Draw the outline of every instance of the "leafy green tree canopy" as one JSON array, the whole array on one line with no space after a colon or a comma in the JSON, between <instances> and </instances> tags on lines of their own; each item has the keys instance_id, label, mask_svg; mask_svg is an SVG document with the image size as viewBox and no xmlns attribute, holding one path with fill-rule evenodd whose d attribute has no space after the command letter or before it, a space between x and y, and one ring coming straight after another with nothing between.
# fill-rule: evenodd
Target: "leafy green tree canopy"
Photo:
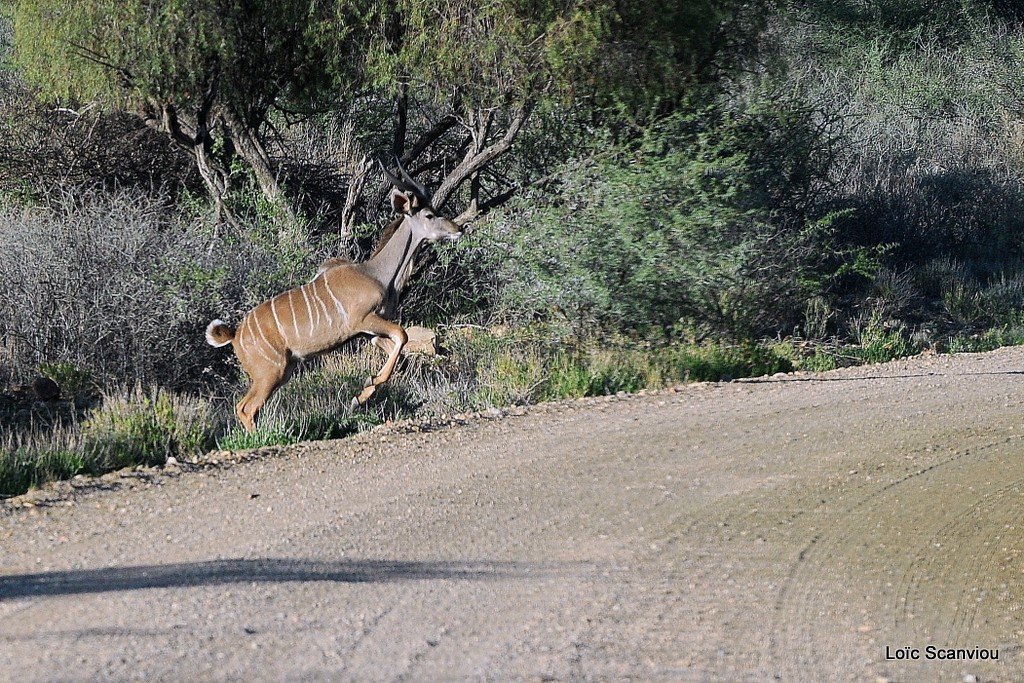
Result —
<instances>
[{"instance_id":1,"label":"leafy green tree canopy","mask_svg":"<svg viewBox=\"0 0 1024 683\"><path fill-rule=\"evenodd\" d=\"M20 0L14 4L15 59L29 81L39 88L43 98L77 102L99 101L107 107L138 112L149 123L192 152L211 194L221 207L230 187L231 167L238 156L249 166L267 197L280 202L282 193L263 142L263 129L274 107L302 106L328 86L335 75L322 67L329 57L333 64L350 64L357 71L362 60L339 60L338 51L354 45L351 36L361 23L358 6L313 0L63 0Z\"/></svg>"},{"instance_id":2,"label":"leafy green tree canopy","mask_svg":"<svg viewBox=\"0 0 1024 683\"><path fill-rule=\"evenodd\" d=\"M411 161L447 134L469 134L472 144L453 146L464 151L439 193L443 196L508 150L531 112L544 101L618 103L635 108L677 98L691 80L713 74L754 39L765 13L759 4L736 0L652 0L636 3L600 0L351 0L14 0L15 60L44 98L76 102L100 101L109 107L139 112L147 122L191 151L215 200L223 200L229 189L233 160L239 157L249 166L268 199L282 201L282 191L264 140L275 111L311 111L368 94L397 101L393 151ZM416 140L406 141L406 111L410 90L443 118Z\"/></svg>"},{"instance_id":3,"label":"leafy green tree canopy","mask_svg":"<svg viewBox=\"0 0 1024 683\"><path fill-rule=\"evenodd\" d=\"M47 96L81 100L104 99L115 105L132 105L153 100L175 103L179 108L199 109L211 94L249 123L257 122L275 102L303 95L324 83L323 65L326 52L345 44L345 37L356 20L333 13L334 3L305 0L162 0L76 0L72 1L22 0L16 4L15 23L17 58L29 79L42 87ZM328 29L338 37L329 41L323 37Z\"/></svg>"}]
</instances>

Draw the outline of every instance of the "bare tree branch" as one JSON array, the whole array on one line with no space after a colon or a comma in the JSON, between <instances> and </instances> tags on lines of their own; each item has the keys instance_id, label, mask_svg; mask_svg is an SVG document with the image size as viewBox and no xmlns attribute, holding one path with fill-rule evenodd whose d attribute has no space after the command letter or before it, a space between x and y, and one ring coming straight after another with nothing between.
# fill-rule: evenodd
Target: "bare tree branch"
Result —
<instances>
[{"instance_id":1,"label":"bare tree branch","mask_svg":"<svg viewBox=\"0 0 1024 683\"><path fill-rule=\"evenodd\" d=\"M130 88L134 82L134 78L130 70L112 63L107 56L83 45L71 42L71 46L80 53L83 58L107 69L109 69L120 77L122 84L125 88Z\"/></svg>"},{"instance_id":2,"label":"bare tree branch","mask_svg":"<svg viewBox=\"0 0 1024 683\"><path fill-rule=\"evenodd\" d=\"M404 165L410 163L420 156L427 148L458 124L458 120L455 116L449 115L436 122L430 129L424 132L410 148L409 150L401 154L397 154Z\"/></svg>"},{"instance_id":3,"label":"bare tree branch","mask_svg":"<svg viewBox=\"0 0 1024 683\"><path fill-rule=\"evenodd\" d=\"M502 205L511 199L521 189L519 185L508 188L506 191L494 196L483 202L473 199L470 204L460 215L453 219L457 224L464 226L489 211Z\"/></svg>"},{"instance_id":4,"label":"bare tree branch","mask_svg":"<svg viewBox=\"0 0 1024 683\"><path fill-rule=\"evenodd\" d=\"M445 178L433 196L434 208L441 208L462 183L509 150L522 129L534 106L531 100L516 106L503 136L488 146L484 146L492 123L492 112L485 112L479 120L479 125L474 127L473 143L469 147L462 161Z\"/></svg>"}]
</instances>

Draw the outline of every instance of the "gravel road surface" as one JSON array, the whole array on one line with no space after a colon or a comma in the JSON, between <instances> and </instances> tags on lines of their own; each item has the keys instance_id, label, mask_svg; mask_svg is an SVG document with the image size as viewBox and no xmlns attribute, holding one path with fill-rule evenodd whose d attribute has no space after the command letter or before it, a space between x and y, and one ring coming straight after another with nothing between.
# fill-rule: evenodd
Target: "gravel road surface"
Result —
<instances>
[{"instance_id":1,"label":"gravel road surface","mask_svg":"<svg viewBox=\"0 0 1024 683\"><path fill-rule=\"evenodd\" d=\"M1024 680L1024 348L986 354L920 357L873 367L692 386L645 395L565 402L437 423L391 425L350 439L242 454L213 454L200 462L81 480L0 503L0 681L588 681L979 682Z\"/></svg>"}]
</instances>

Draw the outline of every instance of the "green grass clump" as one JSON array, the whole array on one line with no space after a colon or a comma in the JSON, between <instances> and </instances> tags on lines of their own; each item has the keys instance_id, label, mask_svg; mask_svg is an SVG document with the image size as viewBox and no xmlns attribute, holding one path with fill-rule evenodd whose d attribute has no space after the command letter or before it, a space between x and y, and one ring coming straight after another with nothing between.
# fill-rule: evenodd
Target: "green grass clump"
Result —
<instances>
[{"instance_id":1,"label":"green grass clump","mask_svg":"<svg viewBox=\"0 0 1024 683\"><path fill-rule=\"evenodd\" d=\"M351 399L361 389L366 377L373 373L374 348L363 348L351 353L339 353L309 367L301 368L297 376L278 390L258 416L257 428L253 433L246 432L235 422L233 410L230 417L231 430L218 439L218 446L223 449L236 450L275 445L286 445L305 441L341 438L379 424L389 417L398 417L411 414L412 410L404 407L394 386L378 388L372 404L365 409L351 410Z\"/></svg>"},{"instance_id":2,"label":"green grass clump","mask_svg":"<svg viewBox=\"0 0 1024 683\"><path fill-rule=\"evenodd\" d=\"M210 402L201 399L177 396L161 389L145 390L138 388L119 394L106 394L101 405L79 421L48 428L40 425L18 428L7 433L0 447L0 495L17 495L52 480L67 479L79 474L96 475L125 467L162 465L169 456L191 455L212 447L218 420Z\"/></svg>"},{"instance_id":3,"label":"green grass clump","mask_svg":"<svg viewBox=\"0 0 1024 683\"><path fill-rule=\"evenodd\" d=\"M515 336L497 339L481 333L460 347L459 353L475 360L477 389L467 397L467 403L475 408L528 403L565 398L575 398L661 388L674 384L695 381L718 381L793 370L791 359L770 344L679 343L654 346L627 340L618 340L601 344L581 344L538 335Z\"/></svg>"},{"instance_id":4,"label":"green grass clump","mask_svg":"<svg viewBox=\"0 0 1024 683\"><path fill-rule=\"evenodd\" d=\"M6 446L0 446L0 495L13 495L33 489L48 481L68 479L87 470L86 461L80 449L62 442L61 434L51 434L44 440L33 440L27 443L16 443L12 438Z\"/></svg>"},{"instance_id":5,"label":"green grass clump","mask_svg":"<svg viewBox=\"0 0 1024 683\"><path fill-rule=\"evenodd\" d=\"M184 400L159 389L147 392L138 387L124 396L107 396L100 408L93 411L80 425L84 455L89 467L95 471L107 471L133 465L161 465L168 457L194 452L211 445L211 415L208 403L196 399Z\"/></svg>"},{"instance_id":6,"label":"green grass clump","mask_svg":"<svg viewBox=\"0 0 1024 683\"><path fill-rule=\"evenodd\" d=\"M748 377L759 376L792 371L794 367L790 359L784 355L773 345L749 343L740 345L717 344L687 345L670 349L665 352L670 364L671 373L670 378L674 381L717 381Z\"/></svg>"},{"instance_id":7,"label":"green grass clump","mask_svg":"<svg viewBox=\"0 0 1024 683\"><path fill-rule=\"evenodd\" d=\"M247 432L239 426L218 440L217 447L228 450L241 450L279 445L288 445L308 441L326 440L343 438L380 424L380 420L371 414L362 414L342 415L323 413L312 413L307 415L298 415L288 420L272 419L261 421L253 432Z\"/></svg>"},{"instance_id":8,"label":"green grass clump","mask_svg":"<svg viewBox=\"0 0 1024 683\"><path fill-rule=\"evenodd\" d=\"M976 334L959 334L951 337L946 344L946 350L951 353L971 353L991 351L1006 346L1024 345L1024 328L1015 326L990 329Z\"/></svg>"}]
</instances>

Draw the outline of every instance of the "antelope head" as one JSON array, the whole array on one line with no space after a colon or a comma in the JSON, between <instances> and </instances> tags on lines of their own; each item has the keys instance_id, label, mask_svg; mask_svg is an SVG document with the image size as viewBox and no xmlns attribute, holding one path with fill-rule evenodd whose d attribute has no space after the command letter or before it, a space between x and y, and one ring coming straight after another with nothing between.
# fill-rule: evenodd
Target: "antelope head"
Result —
<instances>
[{"instance_id":1,"label":"antelope head","mask_svg":"<svg viewBox=\"0 0 1024 683\"><path fill-rule=\"evenodd\" d=\"M393 189L391 196L391 201L394 211L403 216L411 229L414 239L432 242L447 240L451 241L456 240L461 236L461 228L451 220L437 214L430 204L419 204L418 198L398 189Z\"/></svg>"},{"instance_id":2,"label":"antelope head","mask_svg":"<svg viewBox=\"0 0 1024 683\"><path fill-rule=\"evenodd\" d=\"M461 228L453 221L437 214L430 201L430 195L426 187L412 178L396 158L396 163L399 170L400 177L393 174L381 163L381 169L394 186L391 195L392 208L408 222L414 236L418 240L433 242L447 240L457 240L461 235Z\"/></svg>"}]
</instances>

